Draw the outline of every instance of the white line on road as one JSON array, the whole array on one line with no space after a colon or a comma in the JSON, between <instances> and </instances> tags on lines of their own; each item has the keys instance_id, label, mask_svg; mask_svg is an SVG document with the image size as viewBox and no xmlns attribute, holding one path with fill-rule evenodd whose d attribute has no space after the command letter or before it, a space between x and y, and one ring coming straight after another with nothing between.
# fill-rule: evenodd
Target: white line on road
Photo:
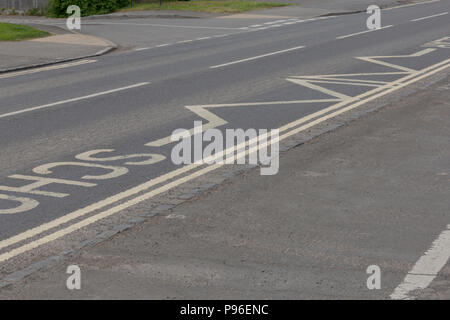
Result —
<instances>
[{"instance_id":1,"label":"white line on road","mask_svg":"<svg viewBox=\"0 0 450 320\"><path fill-rule=\"evenodd\" d=\"M429 16L424 17L411 20L409 21L419 21L432 18L441 16L449 14L447 13L449 12L445 12L441 13Z\"/></svg>"},{"instance_id":2,"label":"white line on road","mask_svg":"<svg viewBox=\"0 0 450 320\"><path fill-rule=\"evenodd\" d=\"M377 29L363 31L356 33L345 35L337 37L335 38L338 39L342 39L358 35L367 33L384 29L392 27L394 25L387 25L389 26L385 26Z\"/></svg>"},{"instance_id":3,"label":"white line on road","mask_svg":"<svg viewBox=\"0 0 450 320\"><path fill-rule=\"evenodd\" d=\"M164 44L156 45L156 47L163 47L168 46L171 44L168 43Z\"/></svg>"},{"instance_id":4,"label":"white line on road","mask_svg":"<svg viewBox=\"0 0 450 320\"><path fill-rule=\"evenodd\" d=\"M76 66L97 62L97 60L80 60L82 61L78 61L70 63L60 64L44 67L21 71L11 73L1 74L0 75L0 79L13 77L23 75L36 73L46 71L54 70L71 67Z\"/></svg>"},{"instance_id":5,"label":"white line on road","mask_svg":"<svg viewBox=\"0 0 450 320\"><path fill-rule=\"evenodd\" d=\"M426 288L433 280L439 272L446 264L450 256L450 224L447 227L432 244L431 248L427 251L424 254L416 263L411 270L406 276L402 283L397 287L391 295L391 299L403 299L401 300L414 299L409 294L414 290Z\"/></svg>"},{"instance_id":6,"label":"white line on road","mask_svg":"<svg viewBox=\"0 0 450 320\"><path fill-rule=\"evenodd\" d=\"M48 104L33 107L12 112L4 114L0 114L0 119L10 117L16 115L34 111L52 107L55 106L78 101L92 98L109 94L130 89L150 84L150 82L144 82L136 84L111 90L101 92L80 97L64 100Z\"/></svg>"},{"instance_id":7,"label":"white line on road","mask_svg":"<svg viewBox=\"0 0 450 320\"><path fill-rule=\"evenodd\" d=\"M287 49L274 52L261 55L244 59L239 60L230 62L224 64L212 66L209 67L211 68L217 68L230 65L239 63L253 60L269 56L287 52L300 49L306 47L304 46L298 46L296 47L295 47Z\"/></svg>"}]
</instances>

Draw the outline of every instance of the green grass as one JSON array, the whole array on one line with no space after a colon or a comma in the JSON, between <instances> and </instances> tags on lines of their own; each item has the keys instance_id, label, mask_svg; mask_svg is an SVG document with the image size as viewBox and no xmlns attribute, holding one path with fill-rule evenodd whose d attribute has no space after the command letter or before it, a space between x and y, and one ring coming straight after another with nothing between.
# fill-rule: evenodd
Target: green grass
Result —
<instances>
[{"instance_id":1,"label":"green grass","mask_svg":"<svg viewBox=\"0 0 450 320\"><path fill-rule=\"evenodd\" d=\"M35 38L47 36L49 35L49 33L27 26L13 24L5 23L0 23L0 41L15 41Z\"/></svg>"},{"instance_id":2,"label":"green grass","mask_svg":"<svg viewBox=\"0 0 450 320\"><path fill-rule=\"evenodd\" d=\"M285 3L265 2L260 2L236 0L219 1L213 0L178 1L170 1L164 0L160 7L159 1L154 2L134 4L132 8L124 8L119 11L130 11L153 10L176 10L200 12L221 13L239 13L259 9L264 9L276 7L281 7L289 5Z\"/></svg>"}]
</instances>

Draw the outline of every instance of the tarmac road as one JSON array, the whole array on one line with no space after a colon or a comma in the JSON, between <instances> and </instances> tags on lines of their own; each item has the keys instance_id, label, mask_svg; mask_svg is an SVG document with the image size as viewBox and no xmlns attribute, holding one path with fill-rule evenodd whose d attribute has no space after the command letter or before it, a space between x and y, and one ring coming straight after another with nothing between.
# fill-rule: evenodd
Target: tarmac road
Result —
<instances>
[{"instance_id":1,"label":"tarmac road","mask_svg":"<svg viewBox=\"0 0 450 320\"><path fill-rule=\"evenodd\" d=\"M426 78L446 69L449 64L450 1L442 1L382 11L382 29L368 32L365 13L309 19L280 19L243 26L229 25L218 18L215 26L209 19L206 25L192 20L172 23L172 28L185 35L168 43L149 41L129 51L51 68L0 75L0 133L2 137L0 160L0 263L4 263L3 273L9 273L70 246L82 239L72 233L80 230L89 234L89 225L106 210L119 212L139 202L135 198L158 188L168 191L174 183L194 172L201 175L202 166L182 169L169 159L173 145L167 138L177 128L191 129L196 119L222 130L229 128L281 129L290 132L286 126L306 117L345 107L356 108L361 102L377 94L388 95L416 80ZM157 33L163 27L127 20L128 25ZM108 213L102 223L115 225ZM112 27L115 22L103 22L105 28ZM50 251L42 248L56 244ZM71 241L60 242L65 237Z\"/></svg>"}]
</instances>

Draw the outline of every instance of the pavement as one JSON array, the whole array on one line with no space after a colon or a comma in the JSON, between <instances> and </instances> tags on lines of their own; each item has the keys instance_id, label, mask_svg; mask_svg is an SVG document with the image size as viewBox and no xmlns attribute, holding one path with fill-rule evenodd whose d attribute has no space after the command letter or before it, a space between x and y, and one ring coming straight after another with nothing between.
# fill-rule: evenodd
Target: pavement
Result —
<instances>
[{"instance_id":1,"label":"pavement","mask_svg":"<svg viewBox=\"0 0 450 320\"><path fill-rule=\"evenodd\" d=\"M107 55L47 67L0 75L0 215L0 294L4 297L38 297L36 281L42 286L41 297L53 297L49 289L62 290L61 272L68 262L80 263L89 280L85 282L88 297L201 297L206 295L228 297L309 297L342 299L352 297L401 299L419 296L426 288L443 297L448 255L448 178L446 96L450 63L449 0L443 0L382 10L382 29L366 30L367 13L308 18L264 17L197 19L95 19L83 24L82 34L116 40L123 48ZM205 127L220 129L279 129L281 133L282 161L278 175L261 177L252 166L178 165L171 161L171 133L178 128L192 129L195 120L202 120ZM366 290L367 265L378 265L382 272L382 290ZM106 270L102 278L94 270ZM88 287L91 281L101 287ZM122 293L106 289L121 288ZM63 293L81 297L82 293ZM23 288L30 286L29 296Z\"/></svg>"}]
</instances>

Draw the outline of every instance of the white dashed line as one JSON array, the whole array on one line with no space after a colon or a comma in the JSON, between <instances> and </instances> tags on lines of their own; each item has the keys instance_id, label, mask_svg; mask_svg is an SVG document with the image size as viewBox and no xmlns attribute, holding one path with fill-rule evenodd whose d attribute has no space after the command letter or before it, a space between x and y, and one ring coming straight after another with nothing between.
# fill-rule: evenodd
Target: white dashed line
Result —
<instances>
[{"instance_id":1,"label":"white dashed line","mask_svg":"<svg viewBox=\"0 0 450 320\"><path fill-rule=\"evenodd\" d=\"M450 256L450 224L447 227L432 244L431 248L423 254L406 276L403 281L394 291L391 295L391 299L397 299L405 300L415 298L408 295L413 291L419 289L425 289L434 279L440 271L446 264Z\"/></svg>"},{"instance_id":2,"label":"white dashed line","mask_svg":"<svg viewBox=\"0 0 450 320\"><path fill-rule=\"evenodd\" d=\"M265 57L274 55L291 51L300 49L306 47L304 46L299 46L295 47L287 49L274 52L261 55L249 58L239 60L230 62L223 64L209 67L212 68L217 68L226 66L243 62L254 60Z\"/></svg>"}]
</instances>

